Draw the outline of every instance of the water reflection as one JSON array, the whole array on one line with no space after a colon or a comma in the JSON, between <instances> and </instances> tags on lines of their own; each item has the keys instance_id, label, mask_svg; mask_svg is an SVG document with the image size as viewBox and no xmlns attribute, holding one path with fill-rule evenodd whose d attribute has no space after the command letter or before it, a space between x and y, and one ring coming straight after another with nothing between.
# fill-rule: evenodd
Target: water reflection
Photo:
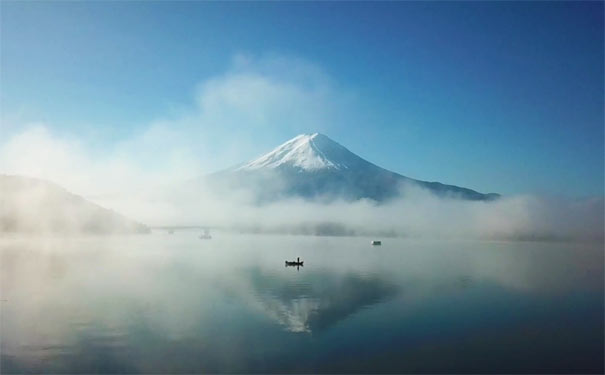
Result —
<instances>
[{"instance_id":1,"label":"water reflection","mask_svg":"<svg viewBox=\"0 0 605 375\"><path fill-rule=\"evenodd\" d=\"M368 249L367 241L354 238L254 237L213 238L200 244L196 232L190 237L179 233L163 237L29 241L0 241L1 372L92 373L306 372L488 372L497 367L501 372L603 372L603 249L571 244L521 243L436 243L393 240L379 248ZM306 261L298 271L283 265L294 253Z\"/></svg>"},{"instance_id":2,"label":"water reflection","mask_svg":"<svg viewBox=\"0 0 605 375\"><path fill-rule=\"evenodd\" d=\"M318 332L323 330L365 307L393 298L399 292L399 287L393 283L377 275L366 275L350 272L339 274L325 270L305 272L303 276L294 280L282 277L278 274L263 272L259 267L248 271L245 276L253 292L245 294L246 298L253 296L258 302L259 307L288 331L293 332Z\"/></svg>"}]
</instances>

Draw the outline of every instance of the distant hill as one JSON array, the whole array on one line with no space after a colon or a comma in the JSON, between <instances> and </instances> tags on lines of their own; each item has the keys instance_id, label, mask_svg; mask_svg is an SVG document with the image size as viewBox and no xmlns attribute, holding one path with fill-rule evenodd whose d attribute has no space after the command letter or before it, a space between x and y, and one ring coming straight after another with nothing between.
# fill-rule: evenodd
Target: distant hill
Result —
<instances>
[{"instance_id":1,"label":"distant hill","mask_svg":"<svg viewBox=\"0 0 605 375\"><path fill-rule=\"evenodd\" d=\"M206 176L201 181L220 190L230 188L243 189L253 192L259 201L269 201L289 197L317 198L355 200L366 198L381 202L399 196L404 185L421 187L438 196L470 200L491 200L499 198L499 194L492 193L484 194L471 189L435 182L416 180L382 168L363 159L323 134L316 133L300 135L279 146L270 152L244 164Z\"/></svg>"},{"instance_id":2,"label":"distant hill","mask_svg":"<svg viewBox=\"0 0 605 375\"><path fill-rule=\"evenodd\" d=\"M49 233L95 233L99 234L118 233L149 233L149 228L144 225L128 219L117 213L99 206L80 197L51 182L27 177L7 175L0 175L0 232Z\"/></svg>"}]
</instances>

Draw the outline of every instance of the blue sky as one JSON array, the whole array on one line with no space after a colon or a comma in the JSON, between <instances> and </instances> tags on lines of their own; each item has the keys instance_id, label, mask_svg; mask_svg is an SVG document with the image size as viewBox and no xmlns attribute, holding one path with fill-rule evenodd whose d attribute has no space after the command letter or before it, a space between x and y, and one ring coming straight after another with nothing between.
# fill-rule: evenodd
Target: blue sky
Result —
<instances>
[{"instance_id":1,"label":"blue sky","mask_svg":"<svg viewBox=\"0 0 605 375\"><path fill-rule=\"evenodd\" d=\"M135 2L1 2L1 72L2 140L7 166L14 160L6 150L23 150L29 139L51 138L51 145L77 144L78 157L99 165L111 154L111 161L126 159L128 164L171 169L181 160L191 174L214 171L257 156L301 132L321 131L366 159L407 176L507 194L538 193L573 196L602 195L604 175L603 2L316 2L275 3ZM44 126L43 136L18 138L35 126Z\"/></svg>"}]
</instances>

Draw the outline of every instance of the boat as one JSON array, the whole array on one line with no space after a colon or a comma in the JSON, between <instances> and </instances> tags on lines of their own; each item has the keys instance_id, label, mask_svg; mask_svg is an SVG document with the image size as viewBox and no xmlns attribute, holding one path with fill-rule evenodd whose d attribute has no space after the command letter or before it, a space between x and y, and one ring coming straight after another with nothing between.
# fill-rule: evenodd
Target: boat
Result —
<instances>
[{"instance_id":1,"label":"boat","mask_svg":"<svg viewBox=\"0 0 605 375\"><path fill-rule=\"evenodd\" d=\"M210 239L213 237L209 234L209 230L208 229L204 229L204 233L199 236L200 239Z\"/></svg>"},{"instance_id":2,"label":"boat","mask_svg":"<svg viewBox=\"0 0 605 375\"><path fill-rule=\"evenodd\" d=\"M287 266L303 266L304 262L303 260L302 262L298 256L296 261L287 261L286 259L285 264Z\"/></svg>"},{"instance_id":3,"label":"boat","mask_svg":"<svg viewBox=\"0 0 605 375\"><path fill-rule=\"evenodd\" d=\"M371 245L381 245L381 241L379 240L372 240L371 243Z\"/></svg>"}]
</instances>

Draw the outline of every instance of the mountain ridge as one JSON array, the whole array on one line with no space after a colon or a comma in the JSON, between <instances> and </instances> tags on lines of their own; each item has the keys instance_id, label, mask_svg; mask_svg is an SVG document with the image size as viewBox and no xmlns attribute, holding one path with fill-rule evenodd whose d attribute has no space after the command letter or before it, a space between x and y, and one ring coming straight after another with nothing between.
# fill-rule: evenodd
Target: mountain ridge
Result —
<instances>
[{"instance_id":1,"label":"mountain ridge","mask_svg":"<svg viewBox=\"0 0 605 375\"><path fill-rule=\"evenodd\" d=\"M364 198L382 202L401 195L402 186L411 185L426 189L437 196L473 200L491 200L499 198L499 194L491 193L484 194L471 189L442 183L417 180L383 168L360 157L327 136L320 133L307 133L296 136L261 156L228 169L208 175L209 183L226 188L246 189L253 192L262 202L295 196L310 199L314 198L356 200Z\"/></svg>"},{"instance_id":2,"label":"mountain ridge","mask_svg":"<svg viewBox=\"0 0 605 375\"><path fill-rule=\"evenodd\" d=\"M131 220L116 212L89 201L82 197L72 193L60 186L47 180L25 176L0 174L0 233L60 233L64 234L87 233L105 234L114 233L146 233L150 231L148 227L135 221Z\"/></svg>"}]
</instances>

